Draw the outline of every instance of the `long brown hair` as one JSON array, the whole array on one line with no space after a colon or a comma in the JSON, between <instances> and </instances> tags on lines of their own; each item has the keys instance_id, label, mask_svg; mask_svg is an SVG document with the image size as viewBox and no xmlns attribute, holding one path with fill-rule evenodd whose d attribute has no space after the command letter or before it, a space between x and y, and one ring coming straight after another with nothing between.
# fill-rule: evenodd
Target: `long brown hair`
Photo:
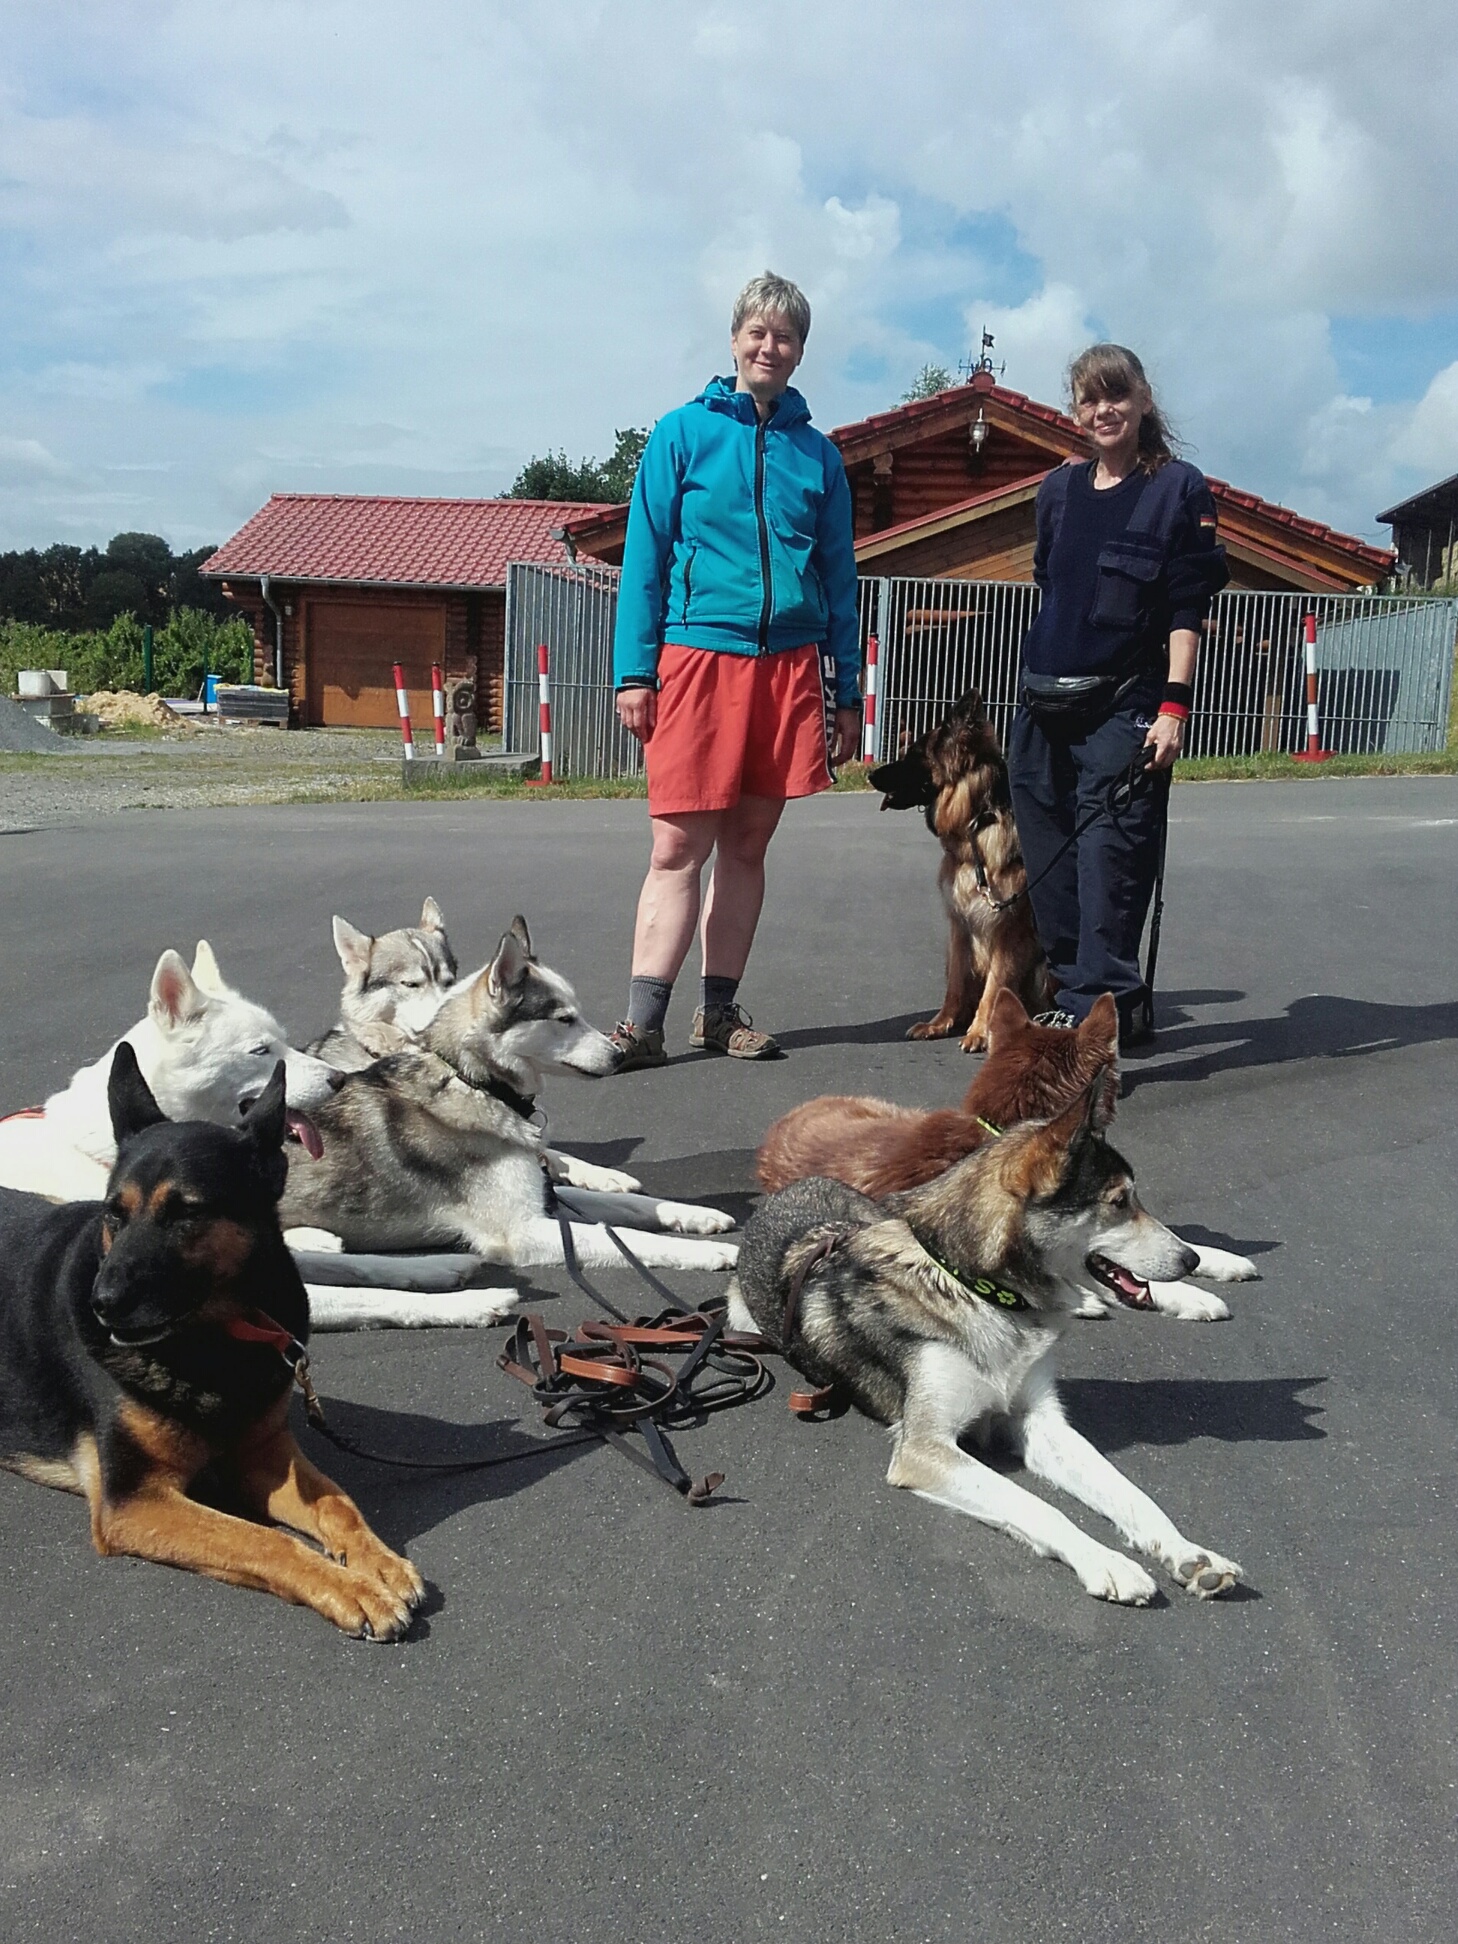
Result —
<instances>
[{"instance_id":1,"label":"long brown hair","mask_svg":"<svg viewBox=\"0 0 1458 1944\"><path fill-rule=\"evenodd\" d=\"M1087 399L1126 399L1142 386L1151 400L1141 419L1138 437L1138 462L1150 476L1176 456L1176 440L1166 419L1155 400L1140 359L1126 347L1111 343L1098 343L1085 350L1071 364L1068 375L1069 396L1076 415L1078 404Z\"/></svg>"}]
</instances>

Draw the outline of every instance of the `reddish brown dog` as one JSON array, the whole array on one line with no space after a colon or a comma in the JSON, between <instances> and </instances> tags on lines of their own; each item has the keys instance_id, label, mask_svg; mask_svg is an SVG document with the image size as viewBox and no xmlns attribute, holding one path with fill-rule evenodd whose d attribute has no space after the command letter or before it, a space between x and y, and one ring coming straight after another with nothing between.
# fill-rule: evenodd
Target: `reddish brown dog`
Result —
<instances>
[{"instance_id":1,"label":"reddish brown dog","mask_svg":"<svg viewBox=\"0 0 1458 1944\"><path fill-rule=\"evenodd\" d=\"M1035 1012L1048 1002L1046 968L1027 897L1025 868L1011 808L1006 767L998 739L978 693L969 690L942 721L896 761L872 771L869 781L884 794L883 809L923 807L929 828L942 844L943 855L938 881L949 923L945 998L936 1016L909 1029L908 1038L921 1039L963 1034L962 1047L970 1053L986 1049L992 1006L1001 990L1012 990Z\"/></svg>"},{"instance_id":2,"label":"reddish brown dog","mask_svg":"<svg viewBox=\"0 0 1458 1944\"><path fill-rule=\"evenodd\" d=\"M816 1098L792 1110L771 1126L757 1156L757 1176L768 1193L808 1176L824 1176L844 1182L876 1200L934 1179L1003 1129L1025 1119L1047 1120L1066 1110L1103 1073L1104 1087L1097 1125L1106 1126L1113 1116L1118 1090L1118 1020L1114 999L1103 994L1076 1031L1035 1026L1014 991L999 989L990 1008L989 1055L968 1089L960 1108L917 1112L872 1097L832 1096Z\"/></svg>"}]
</instances>

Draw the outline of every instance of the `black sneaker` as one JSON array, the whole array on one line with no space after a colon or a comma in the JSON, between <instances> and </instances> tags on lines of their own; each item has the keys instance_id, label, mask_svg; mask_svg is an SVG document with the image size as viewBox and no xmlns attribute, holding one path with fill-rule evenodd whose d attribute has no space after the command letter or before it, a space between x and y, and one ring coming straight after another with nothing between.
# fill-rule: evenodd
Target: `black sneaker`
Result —
<instances>
[{"instance_id":1,"label":"black sneaker","mask_svg":"<svg viewBox=\"0 0 1458 1944\"><path fill-rule=\"evenodd\" d=\"M1075 1030L1079 1023L1077 1017L1066 1009L1051 1009L1032 1017L1031 1023L1038 1027L1063 1030Z\"/></svg>"},{"instance_id":2,"label":"black sneaker","mask_svg":"<svg viewBox=\"0 0 1458 1944\"><path fill-rule=\"evenodd\" d=\"M611 1072L618 1074L642 1068L660 1067L668 1063L662 1029L640 1029L628 1021L619 1022L609 1037L616 1057Z\"/></svg>"},{"instance_id":3,"label":"black sneaker","mask_svg":"<svg viewBox=\"0 0 1458 1944\"><path fill-rule=\"evenodd\" d=\"M1119 1027L1119 1046L1121 1052L1152 1045L1155 1038L1155 1030L1152 1020L1141 1006L1132 1013L1121 1016Z\"/></svg>"}]
</instances>

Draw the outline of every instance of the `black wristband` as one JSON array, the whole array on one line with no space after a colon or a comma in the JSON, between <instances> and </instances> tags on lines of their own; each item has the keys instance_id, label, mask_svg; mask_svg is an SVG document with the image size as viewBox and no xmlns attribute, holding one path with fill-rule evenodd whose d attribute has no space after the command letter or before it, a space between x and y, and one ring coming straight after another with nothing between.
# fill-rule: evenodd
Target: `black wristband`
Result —
<instances>
[{"instance_id":1,"label":"black wristband","mask_svg":"<svg viewBox=\"0 0 1458 1944\"><path fill-rule=\"evenodd\" d=\"M630 676L621 680L617 685L617 692L636 689L656 690L658 685L656 677L646 677Z\"/></svg>"},{"instance_id":2,"label":"black wristband","mask_svg":"<svg viewBox=\"0 0 1458 1944\"><path fill-rule=\"evenodd\" d=\"M1193 684L1170 681L1165 684L1162 701L1176 703L1188 711L1193 709Z\"/></svg>"}]
</instances>

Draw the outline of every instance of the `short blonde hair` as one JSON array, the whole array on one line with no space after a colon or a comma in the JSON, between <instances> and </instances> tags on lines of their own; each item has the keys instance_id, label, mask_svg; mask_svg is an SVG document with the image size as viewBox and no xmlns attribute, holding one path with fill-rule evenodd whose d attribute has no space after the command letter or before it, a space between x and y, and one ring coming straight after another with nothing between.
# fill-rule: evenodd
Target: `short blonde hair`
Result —
<instances>
[{"instance_id":1,"label":"short blonde hair","mask_svg":"<svg viewBox=\"0 0 1458 1944\"><path fill-rule=\"evenodd\" d=\"M735 301L731 318L731 335L736 335L746 320L756 317L783 316L795 331L803 348L808 338L811 322L811 308L807 298L797 285L767 270L744 286Z\"/></svg>"}]
</instances>

